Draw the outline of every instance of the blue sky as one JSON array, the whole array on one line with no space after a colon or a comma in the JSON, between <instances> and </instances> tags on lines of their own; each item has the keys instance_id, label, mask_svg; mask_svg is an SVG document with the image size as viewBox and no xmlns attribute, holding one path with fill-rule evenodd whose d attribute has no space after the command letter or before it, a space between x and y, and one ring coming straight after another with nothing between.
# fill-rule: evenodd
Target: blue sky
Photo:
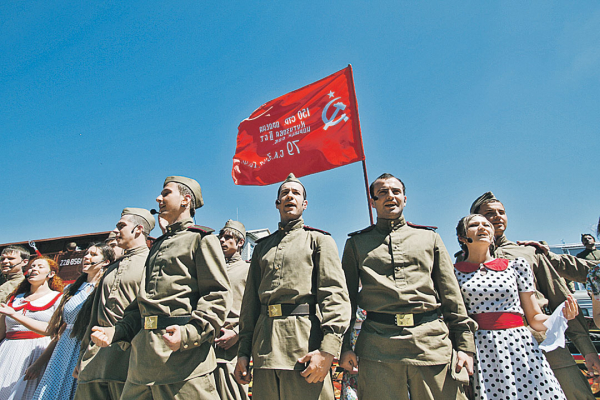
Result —
<instances>
[{"instance_id":1,"label":"blue sky","mask_svg":"<svg viewBox=\"0 0 600 400\"><path fill-rule=\"evenodd\" d=\"M369 2L365 1L305 2L143 2L7 1L0 3L0 128L3 220L0 243L111 230L125 206L153 208L166 175L184 175L200 181L206 204L197 214L197 223L219 229L227 219L238 216L248 229L275 228L279 218L274 203L277 187L234 186L231 173L238 124L264 102L317 80L352 63L369 177L389 171L405 180L408 200L404 216L413 223L437 226L450 252L458 250L453 228L479 194L491 189L505 204L509 216L508 239L547 240L550 244L579 242L579 233L591 232L598 220L600 189L596 176L600 134L600 3L591 1L568 3L548 1L520 2ZM331 232L341 250L347 233L369 225L361 164L354 164L303 178L309 201L306 223Z\"/></svg>"}]
</instances>

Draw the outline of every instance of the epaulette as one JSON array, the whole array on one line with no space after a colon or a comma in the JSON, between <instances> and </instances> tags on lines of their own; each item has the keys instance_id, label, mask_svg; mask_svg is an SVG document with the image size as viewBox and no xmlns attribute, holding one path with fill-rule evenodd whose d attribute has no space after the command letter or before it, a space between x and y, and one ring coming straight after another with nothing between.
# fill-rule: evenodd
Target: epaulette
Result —
<instances>
[{"instance_id":1,"label":"epaulette","mask_svg":"<svg viewBox=\"0 0 600 400\"><path fill-rule=\"evenodd\" d=\"M360 230L353 232L349 233L348 236L352 236L366 232L368 232L375 228L377 226L374 224L370 226L361 230Z\"/></svg>"},{"instance_id":2,"label":"epaulette","mask_svg":"<svg viewBox=\"0 0 600 400\"><path fill-rule=\"evenodd\" d=\"M438 227L432 226L428 226L418 225L408 222L407 221L407 225L413 227L413 228L424 229L435 231L439 228Z\"/></svg>"},{"instance_id":3,"label":"epaulette","mask_svg":"<svg viewBox=\"0 0 600 400\"><path fill-rule=\"evenodd\" d=\"M312 227L305 225L303 225L303 229L307 231L314 231L322 233L330 236L330 233L326 231L322 230Z\"/></svg>"},{"instance_id":4,"label":"epaulette","mask_svg":"<svg viewBox=\"0 0 600 400\"><path fill-rule=\"evenodd\" d=\"M211 233L215 230L208 227L196 225L192 225L187 228L187 230L194 232L200 233L203 236L213 234Z\"/></svg>"}]
</instances>

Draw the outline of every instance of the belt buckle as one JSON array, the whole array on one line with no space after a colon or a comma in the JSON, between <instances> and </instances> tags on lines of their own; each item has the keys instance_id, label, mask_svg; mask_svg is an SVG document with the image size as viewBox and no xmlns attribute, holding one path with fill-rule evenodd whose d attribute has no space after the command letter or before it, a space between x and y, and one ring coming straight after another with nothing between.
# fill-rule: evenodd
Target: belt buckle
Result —
<instances>
[{"instance_id":1,"label":"belt buckle","mask_svg":"<svg viewBox=\"0 0 600 400\"><path fill-rule=\"evenodd\" d=\"M282 316L282 311L281 304L275 304L273 305L269 305L268 307L268 311L269 317L278 317Z\"/></svg>"},{"instance_id":2,"label":"belt buckle","mask_svg":"<svg viewBox=\"0 0 600 400\"><path fill-rule=\"evenodd\" d=\"M396 326L403 327L409 327L414 326L414 321L413 314L396 314L395 317L395 322Z\"/></svg>"},{"instance_id":3,"label":"belt buckle","mask_svg":"<svg viewBox=\"0 0 600 400\"><path fill-rule=\"evenodd\" d=\"M149 316L144 318L144 329L149 330L153 330L157 329L158 323L158 316Z\"/></svg>"}]
</instances>

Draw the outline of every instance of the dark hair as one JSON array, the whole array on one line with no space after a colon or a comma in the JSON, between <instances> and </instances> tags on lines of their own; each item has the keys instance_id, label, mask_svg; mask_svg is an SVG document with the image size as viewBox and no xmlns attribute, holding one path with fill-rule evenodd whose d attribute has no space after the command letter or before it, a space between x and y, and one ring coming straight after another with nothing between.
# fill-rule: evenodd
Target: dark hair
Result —
<instances>
[{"instance_id":1,"label":"dark hair","mask_svg":"<svg viewBox=\"0 0 600 400\"><path fill-rule=\"evenodd\" d=\"M48 257L42 256L31 260L28 265L29 267L34 262L38 260L42 260L46 261L51 271L54 271L55 273L53 277L49 279L48 284L50 289L56 291L62 291L64 284L62 280L58 275L59 269L58 265L56 261ZM17 287L9 296L8 298L12 298L11 297L21 293L26 293L30 291L31 285L28 279L24 279Z\"/></svg>"},{"instance_id":2,"label":"dark hair","mask_svg":"<svg viewBox=\"0 0 600 400\"><path fill-rule=\"evenodd\" d=\"M223 235L228 234L234 237L236 241L236 243L238 243L242 240L246 240L245 239L239 231L235 229L229 228L223 228L219 233L218 237L221 238Z\"/></svg>"},{"instance_id":3,"label":"dark hair","mask_svg":"<svg viewBox=\"0 0 600 400\"><path fill-rule=\"evenodd\" d=\"M376 178L370 185L369 189L370 195L372 199L376 200L377 198L374 193L374 183L379 180L395 179L399 181L401 183L404 195L406 195L406 192L405 185L402 181L402 180L389 173L383 173L383 174Z\"/></svg>"},{"instance_id":4,"label":"dark hair","mask_svg":"<svg viewBox=\"0 0 600 400\"><path fill-rule=\"evenodd\" d=\"M148 221L142 217L138 215L128 214L124 215L135 225L138 226L142 226L143 230L143 234L145 238L147 238L151 230Z\"/></svg>"},{"instance_id":5,"label":"dark hair","mask_svg":"<svg viewBox=\"0 0 600 400\"><path fill-rule=\"evenodd\" d=\"M597 229L597 234L600 238L600 217L598 222Z\"/></svg>"},{"instance_id":6,"label":"dark hair","mask_svg":"<svg viewBox=\"0 0 600 400\"><path fill-rule=\"evenodd\" d=\"M11 245L9 246L8 246L3 249L1 254L4 255L4 254L17 253L19 254L22 260L29 260L31 255L30 251L23 247L24 246L15 245Z\"/></svg>"},{"instance_id":7,"label":"dark hair","mask_svg":"<svg viewBox=\"0 0 600 400\"><path fill-rule=\"evenodd\" d=\"M60 330L64 322L63 312L66 302L72 298L87 279L87 273L82 273L66 290L57 309L54 312L48 324L46 332L49 336L54 337L58 336L61 332ZM104 261L113 262L115 257L113 249L109 246L99 243L91 243L86 250L95 247L99 249Z\"/></svg>"},{"instance_id":8,"label":"dark hair","mask_svg":"<svg viewBox=\"0 0 600 400\"><path fill-rule=\"evenodd\" d=\"M297 181L293 181L285 182L285 181L278 187L277 198L278 199L279 199L281 188L285 183L294 182L299 183L303 189L303 199L306 200L307 196L306 190L304 186L301 182Z\"/></svg>"},{"instance_id":9,"label":"dark hair","mask_svg":"<svg viewBox=\"0 0 600 400\"><path fill-rule=\"evenodd\" d=\"M492 199L488 199L484 201L480 204L473 210L475 214L479 214L481 207L488 204L495 203L499 203L504 207L503 203L499 200L494 198Z\"/></svg>"},{"instance_id":10,"label":"dark hair","mask_svg":"<svg viewBox=\"0 0 600 400\"><path fill-rule=\"evenodd\" d=\"M468 248L466 244L459 239L466 239L466 234L468 229L468 225L474 217L481 217L487 220L483 215L479 214L471 214L460 219L456 227L456 231L458 242L464 254L465 260L468 256ZM492 242L490 245L490 253L493 254L495 247L494 243L492 238ZM493 231L494 229L493 224L489 223Z\"/></svg>"},{"instance_id":11,"label":"dark hair","mask_svg":"<svg viewBox=\"0 0 600 400\"><path fill-rule=\"evenodd\" d=\"M195 214L195 210L196 200L194 194L191 189L187 186L183 184L177 182L177 186L181 195L185 197L187 195L191 196L190 209L190 214L193 218Z\"/></svg>"}]
</instances>

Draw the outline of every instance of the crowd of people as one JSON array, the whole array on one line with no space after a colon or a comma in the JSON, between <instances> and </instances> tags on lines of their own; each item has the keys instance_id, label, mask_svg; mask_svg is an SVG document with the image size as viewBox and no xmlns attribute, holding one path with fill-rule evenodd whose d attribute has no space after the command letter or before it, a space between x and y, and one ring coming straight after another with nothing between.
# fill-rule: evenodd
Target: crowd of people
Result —
<instances>
[{"instance_id":1,"label":"crowd of people","mask_svg":"<svg viewBox=\"0 0 600 400\"><path fill-rule=\"evenodd\" d=\"M600 255L590 234L581 235L586 249L577 256L553 254L546 245L535 242L512 242L505 237L508 221L504 204L489 191L478 198L455 228L461 249L454 264L435 228L412 224L403 217L407 197L404 182L390 174L383 174L370 184L370 201L377 214L377 223L349 235L340 261L337 244L327 232L306 225L302 216L308 205L306 187L291 173L278 189L275 204L281 220L275 232L257 242L249 263L240 256L247 235L243 223L229 219L216 236L211 229L194 224L195 211L204 204L199 182L182 176L167 177L159 194L157 218L145 208L125 208L106 242L91 244L86 250L80 277L64 288L54 260L40 255L31 259L28 249L13 245L2 250L1 265L5 281L0 287L0 400L11 399L247 399L250 382L254 399L335 399L330 368L336 358L345 372L342 399L594 399L588 378L600 384L600 361L582 313L570 293L566 280L584 283L592 296L595 320L600 323ZM583 376L568 349L560 345L566 335L584 357L589 377ZM158 221L162 234L148 248L147 237Z\"/></svg>"}]
</instances>

